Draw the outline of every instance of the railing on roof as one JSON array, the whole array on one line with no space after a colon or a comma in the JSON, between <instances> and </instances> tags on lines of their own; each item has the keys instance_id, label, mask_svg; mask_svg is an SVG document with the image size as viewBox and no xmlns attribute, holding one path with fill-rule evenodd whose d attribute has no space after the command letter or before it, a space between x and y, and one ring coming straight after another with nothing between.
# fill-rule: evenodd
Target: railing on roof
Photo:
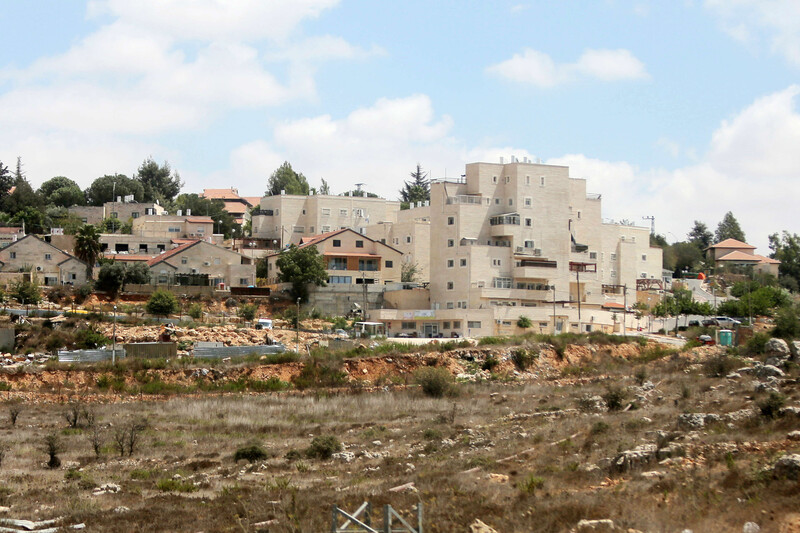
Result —
<instances>
[{"instance_id":1,"label":"railing on roof","mask_svg":"<svg viewBox=\"0 0 800 533\"><path fill-rule=\"evenodd\" d=\"M588 200L601 200L602 196L602 194L596 193L587 193L586 198Z\"/></svg>"},{"instance_id":2,"label":"railing on roof","mask_svg":"<svg viewBox=\"0 0 800 533\"><path fill-rule=\"evenodd\" d=\"M448 196L445 204L452 205L458 204L461 205L482 205L485 199L487 204L488 204L489 199L481 196L467 195L457 195L453 196Z\"/></svg>"}]
</instances>

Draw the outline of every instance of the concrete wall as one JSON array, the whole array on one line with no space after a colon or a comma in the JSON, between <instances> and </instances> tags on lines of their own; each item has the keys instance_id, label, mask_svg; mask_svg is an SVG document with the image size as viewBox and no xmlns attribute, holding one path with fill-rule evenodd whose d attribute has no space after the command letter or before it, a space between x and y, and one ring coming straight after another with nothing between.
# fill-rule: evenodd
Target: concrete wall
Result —
<instances>
[{"instance_id":1,"label":"concrete wall","mask_svg":"<svg viewBox=\"0 0 800 533\"><path fill-rule=\"evenodd\" d=\"M8 353L13 353L15 345L15 330L13 327L9 328L0 328L0 351Z\"/></svg>"},{"instance_id":2,"label":"concrete wall","mask_svg":"<svg viewBox=\"0 0 800 533\"><path fill-rule=\"evenodd\" d=\"M329 285L325 287L311 287L308 304L304 304L304 309L318 309L323 315L334 316L344 315L350 311L353 303L358 303L359 306L364 307L364 295L363 286L341 285ZM384 291L381 285L367 285L367 304L369 309L376 309L382 307L384 303Z\"/></svg>"}]
</instances>

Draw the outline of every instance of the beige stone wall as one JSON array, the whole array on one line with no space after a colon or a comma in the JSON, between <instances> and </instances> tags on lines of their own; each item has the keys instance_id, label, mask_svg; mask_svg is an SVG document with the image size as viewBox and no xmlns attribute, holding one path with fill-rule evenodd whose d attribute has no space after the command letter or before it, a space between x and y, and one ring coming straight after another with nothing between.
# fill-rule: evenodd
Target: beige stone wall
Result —
<instances>
[{"instance_id":1,"label":"beige stone wall","mask_svg":"<svg viewBox=\"0 0 800 533\"><path fill-rule=\"evenodd\" d=\"M188 274L192 273L207 274L215 286L221 283L235 287L252 285L255 273L255 264L242 264L243 260L249 263L249 259L235 252L202 241L197 244L152 266L151 270L155 280L164 273ZM246 283L240 280L246 278Z\"/></svg>"},{"instance_id":2,"label":"beige stone wall","mask_svg":"<svg viewBox=\"0 0 800 533\"><path fill-rule=\"evenodd\" d=\"M81 284L85 282L85 265L76 259L70 259L69 255L49 244L33 236L28 236L12 245L0 250L0 260L3 264L0 268L1 272L17 273L23 270L28 270L45 284L52 285L64 283ZM66 260L67 262L59 265Z\"/></svg>"},{"instance_id":3,"label":"beige stone wall","mask_svg":"<svg viewBox=\"0 0 800 533\"><path fill-rule=\"evenodd\" d=\"M417 264L417 273L414 282L430 282L430 240L431 230L429 205L411 209L399 211L396 222L381 222L377 224L372 224L366 228L366 235L373 239L383 241L402 252L402 263L407 264Z\"/></svg>"},{"instance_id":4,"label":"beige stone wall","mask_svg":"<svg viewBox=\"0 0 800 533\"><path fill-rule=\"evenodd\" d=\"M112 251L124 250L125 245L128 249L127 253L131 255L147 255L154 256L171 249L176 246L171 243L171 237L155 236L144 236L132 234L101 234L100 239L101 244L108 255Z\"/></svg>"},{"instance_id":5,"label":"beige stone wall","mask_svg":"<svg viewBox=\"0 0 800 533\"><path fill-rule=\"evenodd\" d=\"M105 202L104 207L106 217L117 218L125 223L130 219L135 219L149 214L158 216L166 214L163 207L154 203L143 203L131 202L127 203L121 202Z\"/></svg>"},{"instance_id":6,"label":"beige stone wall","mask_svg":"<svg viewBox=\"0 0 800 533\"><path fill-rule=\"evenodd\" d=\"M97 225L101 223L105 217L105 206L73 206L68 209L69 213L74 215L87 224Z\"/></svg>"}]
</instances>

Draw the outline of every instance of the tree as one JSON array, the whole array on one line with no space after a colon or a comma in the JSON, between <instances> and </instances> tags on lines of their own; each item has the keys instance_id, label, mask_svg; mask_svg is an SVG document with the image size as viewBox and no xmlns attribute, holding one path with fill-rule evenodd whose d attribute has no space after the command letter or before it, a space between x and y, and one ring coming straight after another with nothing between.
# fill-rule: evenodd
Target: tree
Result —
<instances>
[{"instance_id":1,"label":"tree","mask_svg":"<svg viewBox=\"0 0 800 533\"><path fill-rule=\"evenodd\" d=\"M266 196L280 195L283 190L285 194L298 195L308 195L310 189L304 174L295 172L289 162L284 162L280 167L273 172L269 179L267 189L265 193Z\"/></svg>"},{"instance_id":2,"label":"tree","mask_svg":"<svg viewBox=\"0 0 800 533\"><path fill-rule=\"evenodd\" d=\"M784 231L780 234L776 233L769 236L770 257L780 261L779 270L781 285L795 287L800 286L800 236ZM795 280L792 282L785 283L789 280Z\"/></svg>"},{"instance_id":3,"label":"tree","mask_svg":"<svg viewBox=\"0 0 800 533\"><path fill-rule=\"evenodd\" d=\"M318 194L323 195L330 195L331 191L329 185L323 177L321 180L321 184L318 191Z\"/></svg>"},{"instance_id":4,"label":"tree","mask_svg":"<svg viewBox=\"0 0 800 533\"><path fill-rule=\"evenodd\" d=\"M107 264L103 264L98 271L96 286L97 290L108 292L114 294L118 292L123 285L125 274L125 265L122 263L112 262Z\"/></svg>"},{"instance_id":5,"label":"tree","mask_svg":"<svg viewBox=\"0 0 800 533\"><path fill-rule=\"evenodd\" d=\"M85 205L86 201L85 195L76 182L64 176L57 176L42 183L37 192L46 205L52 205L62 207L70 207L74 205Z\"/></svg>"},{"instance_id":6,"label":"tree","mask_svg":"<svg viewBox=\"0 0 800 533\"><path fill-rule=\"evenodd\" d=\"M312 283L318 286L325 286L328 278L323 258L314 245L300 248L292 244L291 247L283 251L276 261L276 265L280 272L278 281L292 283L290 294L294 300L299 298L303 301L307 301L308 297L307 285Z\"/></svg>"},{"instance_id":7,"label":"tree","mask_svg":"<svg viewBox=\"0 0 800 533\"><path fill-rule=\"evenodd\" d=\"M7 195L8 197L8 192L13 185L13 178L9 171L8 172L8 167L3 165L1 160L0 163L0 205Z\"/></svg>"},{"instance_id":8,"label":"tree","mask_svg":"<svg viewBox=\"0 0 800 533\"><path fill-rule=\"evenodd\" d=\"M147 158L139 168L135 179L142 185L144 192L144 201L149 202L159 201L160 203L171 202L179 193L183 184L177 171L173 171L170 167L169 163L165 161L161 166L151 158Z\"/></svg>"},{"instance_id":9,"label":"tree","mask_svg":"<svg viewBox=\"0 0 800 533\"><path fill-rule=\"evenodd\" d=\"M663 235L651 233L649 238L650 246L655 247L665 248L669 245L666 239Z\"/></svg>"},{"instance_id":10,"label":"tree","mask_svg":"<svg viewBox=\"0 0 800 533\"><path fill-rule=\"evenodd\" d=\"M116 201L116 197L121 197L133 195L135 201L140 202L144 201L144 188L141 182L137 180L129 178L122 174L115 174L113 175L105 175L96 179L86 190L85 194L88 205L97 206L102 206L105 202Z\"/></svg>"},{"instance_id":11,"label":"tree","mask_svg":"<svg viewBox=\"0 0 800 533\"><path fill-rule=\"evenodd\" d=\"M416 263L406 263L404 262L401 266L401 282L409 283L415 281L419 273L419 265Z\"/></svg>"},{"instance_id":12,"label":"tree","mask_svg":"<svg viewBox=\"0 0 800 533\"><path fill-rule=\"evenodd\" d=\"M695 219L693 229L688 233L687 238L689 242L697 247L702 251L706 250L712 243L714 236L708 228L706 224Z\"/></svg>"},{"instance_id":13,"label":"tree","mask_svg":"<svg viewBox=\"0 0 800 533\"><path fill-rule=\"evenodd\" d=\"M10 290L10 295L21 304L37 304L42 300L42 295L40 287L36 280L29 281L25 279L19 279L13 283Z\"/></svg>"},{"instance_id":14,"label":"tree","mask_svg":"<svg viewBox=\"0 0 800 533\"><path fill-rule=\"evenodd\" d=\"M143 262L135 262L126 266L124 284L146 284L150 282L150 271L147 265Z\"/></svg>"},{"instance_id":15,"label":"tree","mask_svg":"<svg viewBox=\"0 0 800 533\"><path fill-rule=\"evenodd\" d=\"M241 236L242 229L235 221L232 215L225 210L223 201L218 199L208 199L194 193L190 194L182 194L177 197L173 204L173 209L177 210L179 209L185 214L189 209L194 216L210 216L214 221L214 228L215 232L224 234L225 238L237 237Z\"/></svg>"},{"instance_id":16,"label":"tree","mask_svg":"<svg viewBox=\"0 0 800 533\"><path fill-rule=\"evenodd\" d=\"M92 274L93 268L101 252L100 235L95 225L84 225L75 235L74 251L77 258L86 263L87 271L87 279L92 279Z\"/></svg>"},{"instance_id":17,"label":"tree","mask_svg":"<svg viewBox=\"0 0 800 533\"><path fill-rule=\"evenodd\" d=\"M179 306L176 296L169 291L162 289L157 289L151 296L147 302L146 307L147 312L151 314L165 316L176 312L179 310Z\"/></svg>"},{"instance_id":18,"label":"tree","mask_svg":"<svg viewBox=\"0 0 800 533\"><path fill-rule=\"evenodd\" d=\"M15 226L24 226L27 233L42 234L47 232L49 228L50 220L40 207L33 206L25 206L20 209L10 218L10 223Z\"/></svg>"},{"instance_id":19,"label":"tree","mask_svg":"<svg viewBox=\"0 0 800 533\"><path fill-rule=\"evenodd\" d=\"M664 251L664 267L674 271L674 272L693 271L699 267L703 259L703 253L695 246L687 242L679 242L671 245Z\"/></svg>"},{"instance_id":20,"label":"tree","mask_svg":"<svg viewBox=\"0 0 800 533\"><path fill-rule=\"evenodd\" d=\"M410 173L411 180L404 182L404 187L400 190L401 202L410 206L416 202L422 202L430 200L430 185L428 177L428 173L424 172L420 164L418 163L415 170Z\"/></svg>"},{"instance_id":21,"label":"tree","mask_svg":"<svg viewBox=\"0 0 800 533\"><path fill-rule=\"evenodd\" d=\"M14 183L15 191L4 198L2 204L2 210L12 216L27 207L38 209L43 207L41 199L33 190L25 176L21 174L15 178Z\"/></svg>"},{"instance_id":22,"label":"tree","mask_svg":"<svg viewBox=\"0 0 800 533\"><path fill-rule=\"evenodd\" d=\"M46 209L46 216L50 219L52 227L59 227L63 229L65 234L70 235L74 235L84 225L81 218L74 214L69 212L66 207L57 207L51 206Z\"/></svg>"},{"instance_id":23,"label":"tree","mask_svg":"<svg viewBox=\"0 0 800 533\"><path fill-rule=\"evenodd\" d=\"M745 235L734 215L729 211L724 216L717 228L715 234L715 242L718 243L727 239L734 239L742 242L746 242Z\"/></svg>"}]
</instances>

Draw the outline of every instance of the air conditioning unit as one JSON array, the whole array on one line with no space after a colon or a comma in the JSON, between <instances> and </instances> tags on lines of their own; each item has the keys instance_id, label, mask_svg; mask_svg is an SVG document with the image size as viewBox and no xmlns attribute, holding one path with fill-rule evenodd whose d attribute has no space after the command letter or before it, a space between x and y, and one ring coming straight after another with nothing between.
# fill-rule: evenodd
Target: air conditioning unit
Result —
<instances>
[{"instance_id":1,"label":"air conditioning unit","mask_svg":"<svg viewBox=\"0 0 800 533\"><path fill-rule=\"evenodd\" d=\"M196 268L192 268L191 271L192 274L196 274L197 273L197 269Z\"/></svg>"},{"instance_id":2,"label":"air conditioning unit","mask_svg":"<svg viewBox=\"0 0 800 533\"><path fill-rule=\"evenodd\" d=\"M541 256L542 254L542 249L534 249L533 251L533 255L536 256Z\"/></svg>"},{"instance_id":3,"label":"air conditioning unit","mask_svg":"<svg viewBox=\"0 0 800 533\"><path fill-rule=\"evenodd\" d=\"M42 267L41 266L37 266L36 269L38 271L42 271Z\"/></svg>"},{"instance_id":4,"label":"air conditioning unit","mask_svg":"<svg viewBox=\"0 0 800 533\"><path fill-rule=\"evenodd\" d=\"M204 266L209 266L212 264L208 261L206 261L202 264L204 264Z\"/></svg>"},{"instance_id":5,"label":"air conditioning unit","mask_svg":"<svg viewBox=\"0 0 800 533\"><path fill-rule=\"evenodd\" d=\"M516 253L522 253L524 251L523 247L519 246L518 245L515 249Z\"/></svg>"}]
</instances>

